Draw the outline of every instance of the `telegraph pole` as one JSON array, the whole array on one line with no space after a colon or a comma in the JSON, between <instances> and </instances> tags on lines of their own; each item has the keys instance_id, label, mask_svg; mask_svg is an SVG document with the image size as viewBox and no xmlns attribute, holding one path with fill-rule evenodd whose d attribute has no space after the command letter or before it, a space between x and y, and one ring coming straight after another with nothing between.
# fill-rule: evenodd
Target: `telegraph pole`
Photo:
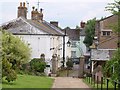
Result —
<instances>
[{"instance_id":1,"label":"telegraph pole","mask_svg":"<svg viewBox=\"0 0 120 90\"><path fill-rule=\"evenodd\" d=\"M64 68L65 64L65 40L66 32L66 28L65 30L65 34L63 36L63 65L62 65Z\"/></svg>"}]
</instances>

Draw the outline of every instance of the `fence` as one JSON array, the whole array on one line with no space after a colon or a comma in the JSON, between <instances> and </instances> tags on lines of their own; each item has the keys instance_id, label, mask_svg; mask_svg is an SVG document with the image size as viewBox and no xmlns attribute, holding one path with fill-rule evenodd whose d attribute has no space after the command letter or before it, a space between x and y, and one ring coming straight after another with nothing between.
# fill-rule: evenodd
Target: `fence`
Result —
<instances>
[{"instance_id":1,"label":"fence","mask_svg":"<svg viewBox=\"0 0 120 90\"><path fill-rule=\"evenodd\" d=\"M120 82L115 81L110 79L110 78L101 77L101 81L99 81L98 77L99 79L98 75L96 79L95 78L96 76L92 74L86 74L85 78L85 82L86 80L92 87L97 89L98 90L98 89L101 90L105 89L106 90L112 89L115 90L120 90L120 87L117 86L120 86Z\"/></svg>"}]
</instances>

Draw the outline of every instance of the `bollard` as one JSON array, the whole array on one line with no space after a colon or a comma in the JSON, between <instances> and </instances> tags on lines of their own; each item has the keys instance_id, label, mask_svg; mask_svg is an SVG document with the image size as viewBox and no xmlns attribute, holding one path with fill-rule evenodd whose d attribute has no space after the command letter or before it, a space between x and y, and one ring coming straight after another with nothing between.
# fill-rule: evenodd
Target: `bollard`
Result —
<instances>
[{"instance_id":1,"label":"bollard","mask_svg":"<svg viewBox=\"0 0 120 90\"><path fill-rule=\"evenodd\" d=\"M116 90L116 87L117 83L118 82L114 81L114 90Z\"/></svg>"},{"instance_id":2,"label":"bollard","mask_svg":"<svg viewBox=\"0 0 120 90\"><path fill-rule=\"evenodd\" d=\"M94 88L95 86L95 74L94 76Z\"/></svg>"},{"instance_id":3,"label":"bollard","mask_svg":"<svg viewBox=\"0 0 120 90\"><path fill-rule=\"evenodd\" d=\"M109 79L107 79L107 90L108 90L108 87Z\"/></svg>"},{"instance_id":4,"label":"bollard","mask_svg":"<svg viewBox=\"0 0 120 90\"><path fill-rule=\"evenodd\" d=\"M118 90L120 90L120 82L118 82Z\"/></svg>"},{"instance_id":5,"label":"bollard","mask_svg":"<svg viewBox=\"0 0 120 90\"><path fill-rule=\"evenodd\" d=\"M101 77L101 90L102 90L103 86L103 77Z\"/></svg>"},{"instance_id":6,"label":"bollard","mask_svg":"<svg viewBox=\"0 0 120 90\"><path fill-rule=\"evenodd\" d=\"M92 79L93 81L92 75L91 73L91 86L92 84Z\"/></svg>"},{"instance_id":7,"label":"bollard","mask_svg":"<svg viewBox=\"0 0 120 90\"><path fill-rule=\"evenodd\" d=\"M89 84L90 82L90 75L89 77Z\"/></svg>"},{"instance_id":8,"label":"bollard","mask_svg":"<svg viewBox=\"0 0 120 90\"><path fill-rule=\"evenodd\" d=\"M97 77L97 90L98 88L98 75Z\"/></svg>"}]
</instances>

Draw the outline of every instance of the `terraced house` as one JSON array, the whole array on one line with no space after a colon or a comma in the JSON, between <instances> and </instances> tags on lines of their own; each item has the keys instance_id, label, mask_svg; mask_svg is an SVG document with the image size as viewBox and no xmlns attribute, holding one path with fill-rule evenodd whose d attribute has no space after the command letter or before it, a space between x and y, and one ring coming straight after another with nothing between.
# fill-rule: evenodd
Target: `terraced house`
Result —
<instances>
[{"instance_id":1,"label":"terraced house","mask_svg":"<svg viewBox=\"0 0 120 90\"><path fill-rule=\"evenodd\" d=\"M9 21L5 23L3 23L1 27L7 31L12 33L16 36L19 36L21 39L22 40L26 42L32 50L31 51L31 58L39 58L41 54L45 54L45 59L47 63L51 66L51 63L52 55L55 54L59 57L57 67L59 67L63 64L61 63L64 58L66 63L66 57L70 57L71 56L69 52L70 52L70 49L66 44L69 38L65 34L58 26L58 22L55 22L51 21L50 23L44 20L43 15L42 9L39 11L33 7L31 13L31 19L27 19L27 8L25 4L25 2L21 2L19 7L18 8L18 15L16 19ZM64 47L64 51L63 49Z\"/></svg>"}]
</instances>

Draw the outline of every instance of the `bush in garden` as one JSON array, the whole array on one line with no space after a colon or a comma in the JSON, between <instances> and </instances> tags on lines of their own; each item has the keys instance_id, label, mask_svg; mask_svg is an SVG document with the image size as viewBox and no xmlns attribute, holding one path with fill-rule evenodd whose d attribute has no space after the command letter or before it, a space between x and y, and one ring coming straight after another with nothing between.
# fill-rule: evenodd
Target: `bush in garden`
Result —
<instances>
[{"instance_id":1,"label":"bush in garden","mask_svg":"<svg viewBox=\"0 0 120 90\"><path fill-rule=\"evenodd\" d=\"M30 61L30 65L31 69L32 69L36 72L40 72L40 73L44 72L45 67L46 69L46 64L42 59L38 58L35 58Z\"/></svg>"},{"instance_id":2,"label":"bush in garden","mask_svg":"<svg viewBox=\"0 0 120 90\"><path fill-rule=\"evenodd\" d=\"M2 56L1 54L2 58L2 77L6 77L5 78L8 82L13 81L17 78L17 72L19 69L21 65L22 64L28 62L30 59L30 52L31 54L30 49L28 46L29 45L24 43L26 42L21 41L21 39L20 38L9 33L4 30L1 30L0 28L0 32L2 32Z\"/></svg>"},{"instance_id":3,"label":"bush in garden","mask_svg":"<svg viewBox=\"0 0 120 90\"><path fill-rule=\"evenodd\" d=\"M66 61L67 68L71 69L73 66L73 62L69 57L67 63Z\"/></svg>"}]
</instances>

